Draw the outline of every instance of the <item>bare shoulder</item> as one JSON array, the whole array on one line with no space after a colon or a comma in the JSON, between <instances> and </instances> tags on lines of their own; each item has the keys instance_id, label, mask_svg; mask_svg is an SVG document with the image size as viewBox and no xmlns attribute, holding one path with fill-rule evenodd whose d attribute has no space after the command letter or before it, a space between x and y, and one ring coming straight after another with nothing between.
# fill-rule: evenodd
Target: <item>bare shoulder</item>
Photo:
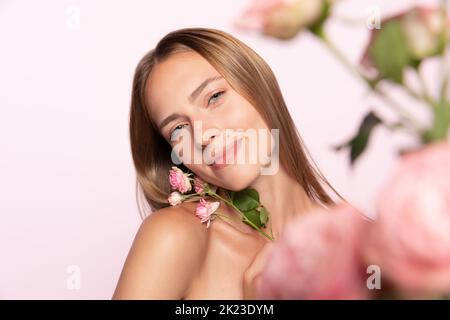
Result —
<instances>
[{"instance_id":1,"label":"bare shoulder","mask_svg":"<svg viewBox=\"0 0 450 320\"><path fill-rule=\"evenodd\" d=\"M168 240L183 240L187 242L183 245L191 245L200 248L207 236L207 229L200 223L199 219L195 216L190 207L183 204L173 207L167 207L156 211L144 219L138 232L143 236Z\"/></svg>"},{"instance_id":2,"label":"bare shoulder","mask_svg":"<svg viewBox=\"0 0 450 320\"><path fill-rule=\"evenodd\" d=\"M183 204L175 207L169 207L156 211L144 220L138 232L145 238L150 238L158 243L160 247L171 246L171 249L177 249L190 250L194 257L201 256L205 247L207 236L207 230L204 224L201 224L200 221L188 207Z\"/></svg>"},{"instance_id":3,"label":"bare shoulder","mask_svg":"<svg viewBox=\"0 0 450 320\"><path fill-rule=\"evenodd\" d=\"M188 289L192 279L200 269L206 252L207 230L204 225L200 223L188 206L179 205L175 207L168 207L154 212L145 219L138 230L127 258L114 294L113 299L181 299Z\"/></svg>"}]
</instances>

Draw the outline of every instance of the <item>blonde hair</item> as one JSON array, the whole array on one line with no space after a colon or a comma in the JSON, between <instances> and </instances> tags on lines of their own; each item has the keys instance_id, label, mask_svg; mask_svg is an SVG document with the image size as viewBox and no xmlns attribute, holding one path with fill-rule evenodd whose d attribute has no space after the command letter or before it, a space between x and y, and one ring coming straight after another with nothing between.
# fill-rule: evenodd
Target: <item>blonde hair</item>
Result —
<instances>
[{"instance_id":1,"label":"blonde hair","mask_svg":"<svg viewBox=\"0 0 450 320\"><path fill-rule=\"evenodd\" d=\"M324 205L335 203L320 183L325 183L338 196L343 199L324 177L310 156L290 115L275 77L269 66L256 52L239 40L229 34L219 30L203 28L186 28L170 32L160 40L155 48L150 51L141 59L136 68L133 81L130 116L130 137L132 156L136 172L136 192L139 210L144 218L149 209L143 209L144 205L149 205L152 211L168 206L167 198L171 191L168 181L168 172L173 164L171 160L171 146L160 134L149 114L149 107L145 98L146 82L155 65L177 52L189 50L195 51L208 61L228 82L232 87L255 107L271 129L279 129L280 143L279 148L280 164L304 189L309 198ZM179 165L181 169L187 171L186 167Z\"/></svg>"}]
</instances>

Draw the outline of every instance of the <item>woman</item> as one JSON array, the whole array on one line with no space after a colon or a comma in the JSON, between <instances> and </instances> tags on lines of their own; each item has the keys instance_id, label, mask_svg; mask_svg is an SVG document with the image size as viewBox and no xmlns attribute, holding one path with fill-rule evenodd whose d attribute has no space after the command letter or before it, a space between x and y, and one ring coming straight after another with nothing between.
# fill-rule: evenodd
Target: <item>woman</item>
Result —
<instances>
[{"instance_id":1,"label":"woman","mask_svg":"<svg viewBox=\"0 0 450 320\"><path fill-rule=\"evenodd\" d=\"M193 148L205 148L222 140L226 131L261 130L268 133L272 129L279 129L279 159L273 159L274 152L273 135L268 134L270 163L259 161L252 163L248 161L251 150L248 139L239 140L239 148L233 139L232 157L243 151L247 162L221 165L216 156L214 163L198 163L186 160L182 154L183 163L177 166L184 171L190 170L205 181L219 187L219 195L224 189L236 191L251 187L259 192L261 201L270 213L268 227L276 239L288 220L314 207L332 205L334 201L321 184L323 183L340 197L318 170L311 165L307 153L286 106L275 77L269 67L258 54L236 38L220 30L201 28L187 28L168 33L138 64L134 77L130 116L130 134L132 154L137 174L138 195L141 191L153 213L144 219L130 250L114 294L113 299L253 299L254 289L254 277L261 266L263 248L269 241L254 229L243 223L235 212L224 203L220 203L220 212L229 219L215 219L207 229L195 215L195 202L185 202L177 206L169 206L167 199L171 191L167 174L174 164L172 152L175 148L174 137L183 132L191 132ZM277 170L269 174L260 174L273 161L280 161ZM202 135L192 135L195 122L202 125ZM226 159L225 152L217 156Z\"/></svg>"}]
</instances>

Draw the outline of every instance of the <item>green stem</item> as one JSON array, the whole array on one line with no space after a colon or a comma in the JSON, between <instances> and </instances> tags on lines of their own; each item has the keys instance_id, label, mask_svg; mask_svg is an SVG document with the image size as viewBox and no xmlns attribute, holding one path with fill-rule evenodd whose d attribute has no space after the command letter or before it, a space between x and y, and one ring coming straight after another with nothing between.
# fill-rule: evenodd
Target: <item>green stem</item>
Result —
<instances>
[{"instance_id":1,"label":"green stem","mask_svg":"<svg viewBox=\"0 0 450 320\"><path fill-rule=\"evenodd\" d=\"M449 81L448 76L445 76L442 82L442 83L440 91L440 102L446 101L448 102L446 93L448 89L449 83Z\"/></svg>"},{"instance_id":2,"label":"green stem","mask_svg":"<svg viewBox=\"0 0 450 320\"><path fill-rule=\"evenodd\" d=\"M425 129L408 111L393 100L381 89L370 79L364 75L361 71L348 60L345 56L328 38L324 32L321 37L323 41L334 55L352 74L360 79L374 92L379 96L392 108L398 113L402 121L409 124L416 131L423 132Z\"/></svg>"},{"instance_id":3,"label":"green stem","mask_svg":"<svg viewBox=\"0 0 450 320\"><path fill-rule=\"evenodd\" d=\"M270 229L271 237L274 238L273 232L272 229L272 219L270 219Z\"/></svg>"},{"instance_id":4,"label":"green stem","mask_svg":"<svg viewBox=\"0 0 450 320\"><path fill-rule=\"evenodd\" d=\"M190 198L190 197L200 195L197 193L191 193L193 194L183 195L185 198L185 199Z\"/></svg>"},{"instance_id":5,"label":"green stem","mask_svg":"<svg viewBox=\"0 0 450 320\"><path fill-rule=\"evenodd\" d=\"M193 194L183 195L184 199L188 199L194 196L199 196L199 194L197 193L191 193Z\"/></svg>"},{"instance_id":6,"label":"green stem","mask_svg":"<svg viewBox=\"0 0 450 320\"><path fill-rule=\"evenodd\" d=\"M273 237L272 237L266 233L257 226L244 215L231 201L225 199L217 194L218 193L211 192L210 195L226 203L239 213L242 219L249 224L266 238L272 241L274 240Z\"/></svg>"},{"instance_id":7,"label":"green stem","mask_svg":"<svg viewBox=\"0 0 450 320\"><path fill-rule=\"evenodd\" d=\"M426 130L425 126L424 126L417 121L406 112L404 112L404 108L402 107L388 95L384 91L384 90L377 86L374 90L386 103L392 107L399 113L400 119L403 123L408 124L409 124L413 132L418 132L420 133L425 131Z\"/></svg>"},{"instance_id":8,"label":"green stem","mask_svg":"<svg viewBox=\"0 0 450 320\"><path fill-rule=\"evenodd\" d=\"M384 122L383 125L388 129L392 131L394 131L400 129L404 130L412 134L416 134L416 132L410 128L409 127L405 127L403 123L402 122L394 123L388 123Z\"/></svg>"},{"instance_id":9,"label":"green stem","mask_svg":"<svg viewBox=\"0 0 450 320\"><path fill-rule=\"evenodd\" d=\"M372 83L370 79L365 76L360 70L349 61L346 57L331 41L325 33L323 33L321 37L323 41L334 55L352 74L358 78L362 79L365 83L372 87Z\"/></svg>"},{"instance_id":10,"label":"green stem","mask_svg":"<svg viewBox=\"0 0 450 320\"><path fill-rule=\"evenodd\" d=\"M431 95L429 93L425 82L422 76L419 71L420 70L416 70L417 77L421 86L422 91L421 95L415 91L406 83L405 82L402 86L409 95L413 98L421 102L423 102L433 108L435 107L435 102Z\"/></svg>"},{"instance_id":11,"label":"green stem","mask_svg":"<svg viewBox=\"0 0 450 320\"><path fill-rule=\"evenodd\" d=\"M183 201L190 202L192 201L190 200L189 199L196 196L201 197L201 195L197 193L194 193L186 195L182 195L183 197Z\"/></svg>"}]
</instances>

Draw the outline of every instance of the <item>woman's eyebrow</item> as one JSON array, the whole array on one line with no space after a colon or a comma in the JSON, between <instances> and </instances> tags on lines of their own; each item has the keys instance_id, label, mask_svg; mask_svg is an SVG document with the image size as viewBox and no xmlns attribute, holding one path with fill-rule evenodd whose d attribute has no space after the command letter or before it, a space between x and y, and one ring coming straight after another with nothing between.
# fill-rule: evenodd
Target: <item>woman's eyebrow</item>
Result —
<instances>
[{"instance_id":1,"label":"woman's eyebrow","mask_svg":"<svg viewBox=\"0 0 450 320\"><path fill-rule=\"evenodd\" d=\"M189 98L189 102L193 102L206 86L210 83L218 80L223 79L223 77L219 75L219 76L212 77L205 80L192 92Z\"/></svg>"},{"instance_id":2,"label":"woman's eyebrow","mask_svg":"<svg viewBox=\"0 0 450 320\"><path fill-rule=\"evenodd\" d=\"M205 79L191 94L189 98L189 102L193 102L206 86L210 83L224 78L220 75ZM159 130L162 131L162 128L172 121L176 119L176 118L183 117L180 114L176 113L170 115L163 120L159 126Z\"/></svg>"},{"instance_id":3,"label":"woman's eyebrow","mask_svg":"<svg viewBox=\"0 0 450 320\"><path fill-rule=\"evenodd\" d=\"M167 117L161 122L159 126L159 130L162 131L162 128L166 126L169 123L177 118L181 117L181 115L177 113L173 113Z\"/></svg>"}]
</instances>

